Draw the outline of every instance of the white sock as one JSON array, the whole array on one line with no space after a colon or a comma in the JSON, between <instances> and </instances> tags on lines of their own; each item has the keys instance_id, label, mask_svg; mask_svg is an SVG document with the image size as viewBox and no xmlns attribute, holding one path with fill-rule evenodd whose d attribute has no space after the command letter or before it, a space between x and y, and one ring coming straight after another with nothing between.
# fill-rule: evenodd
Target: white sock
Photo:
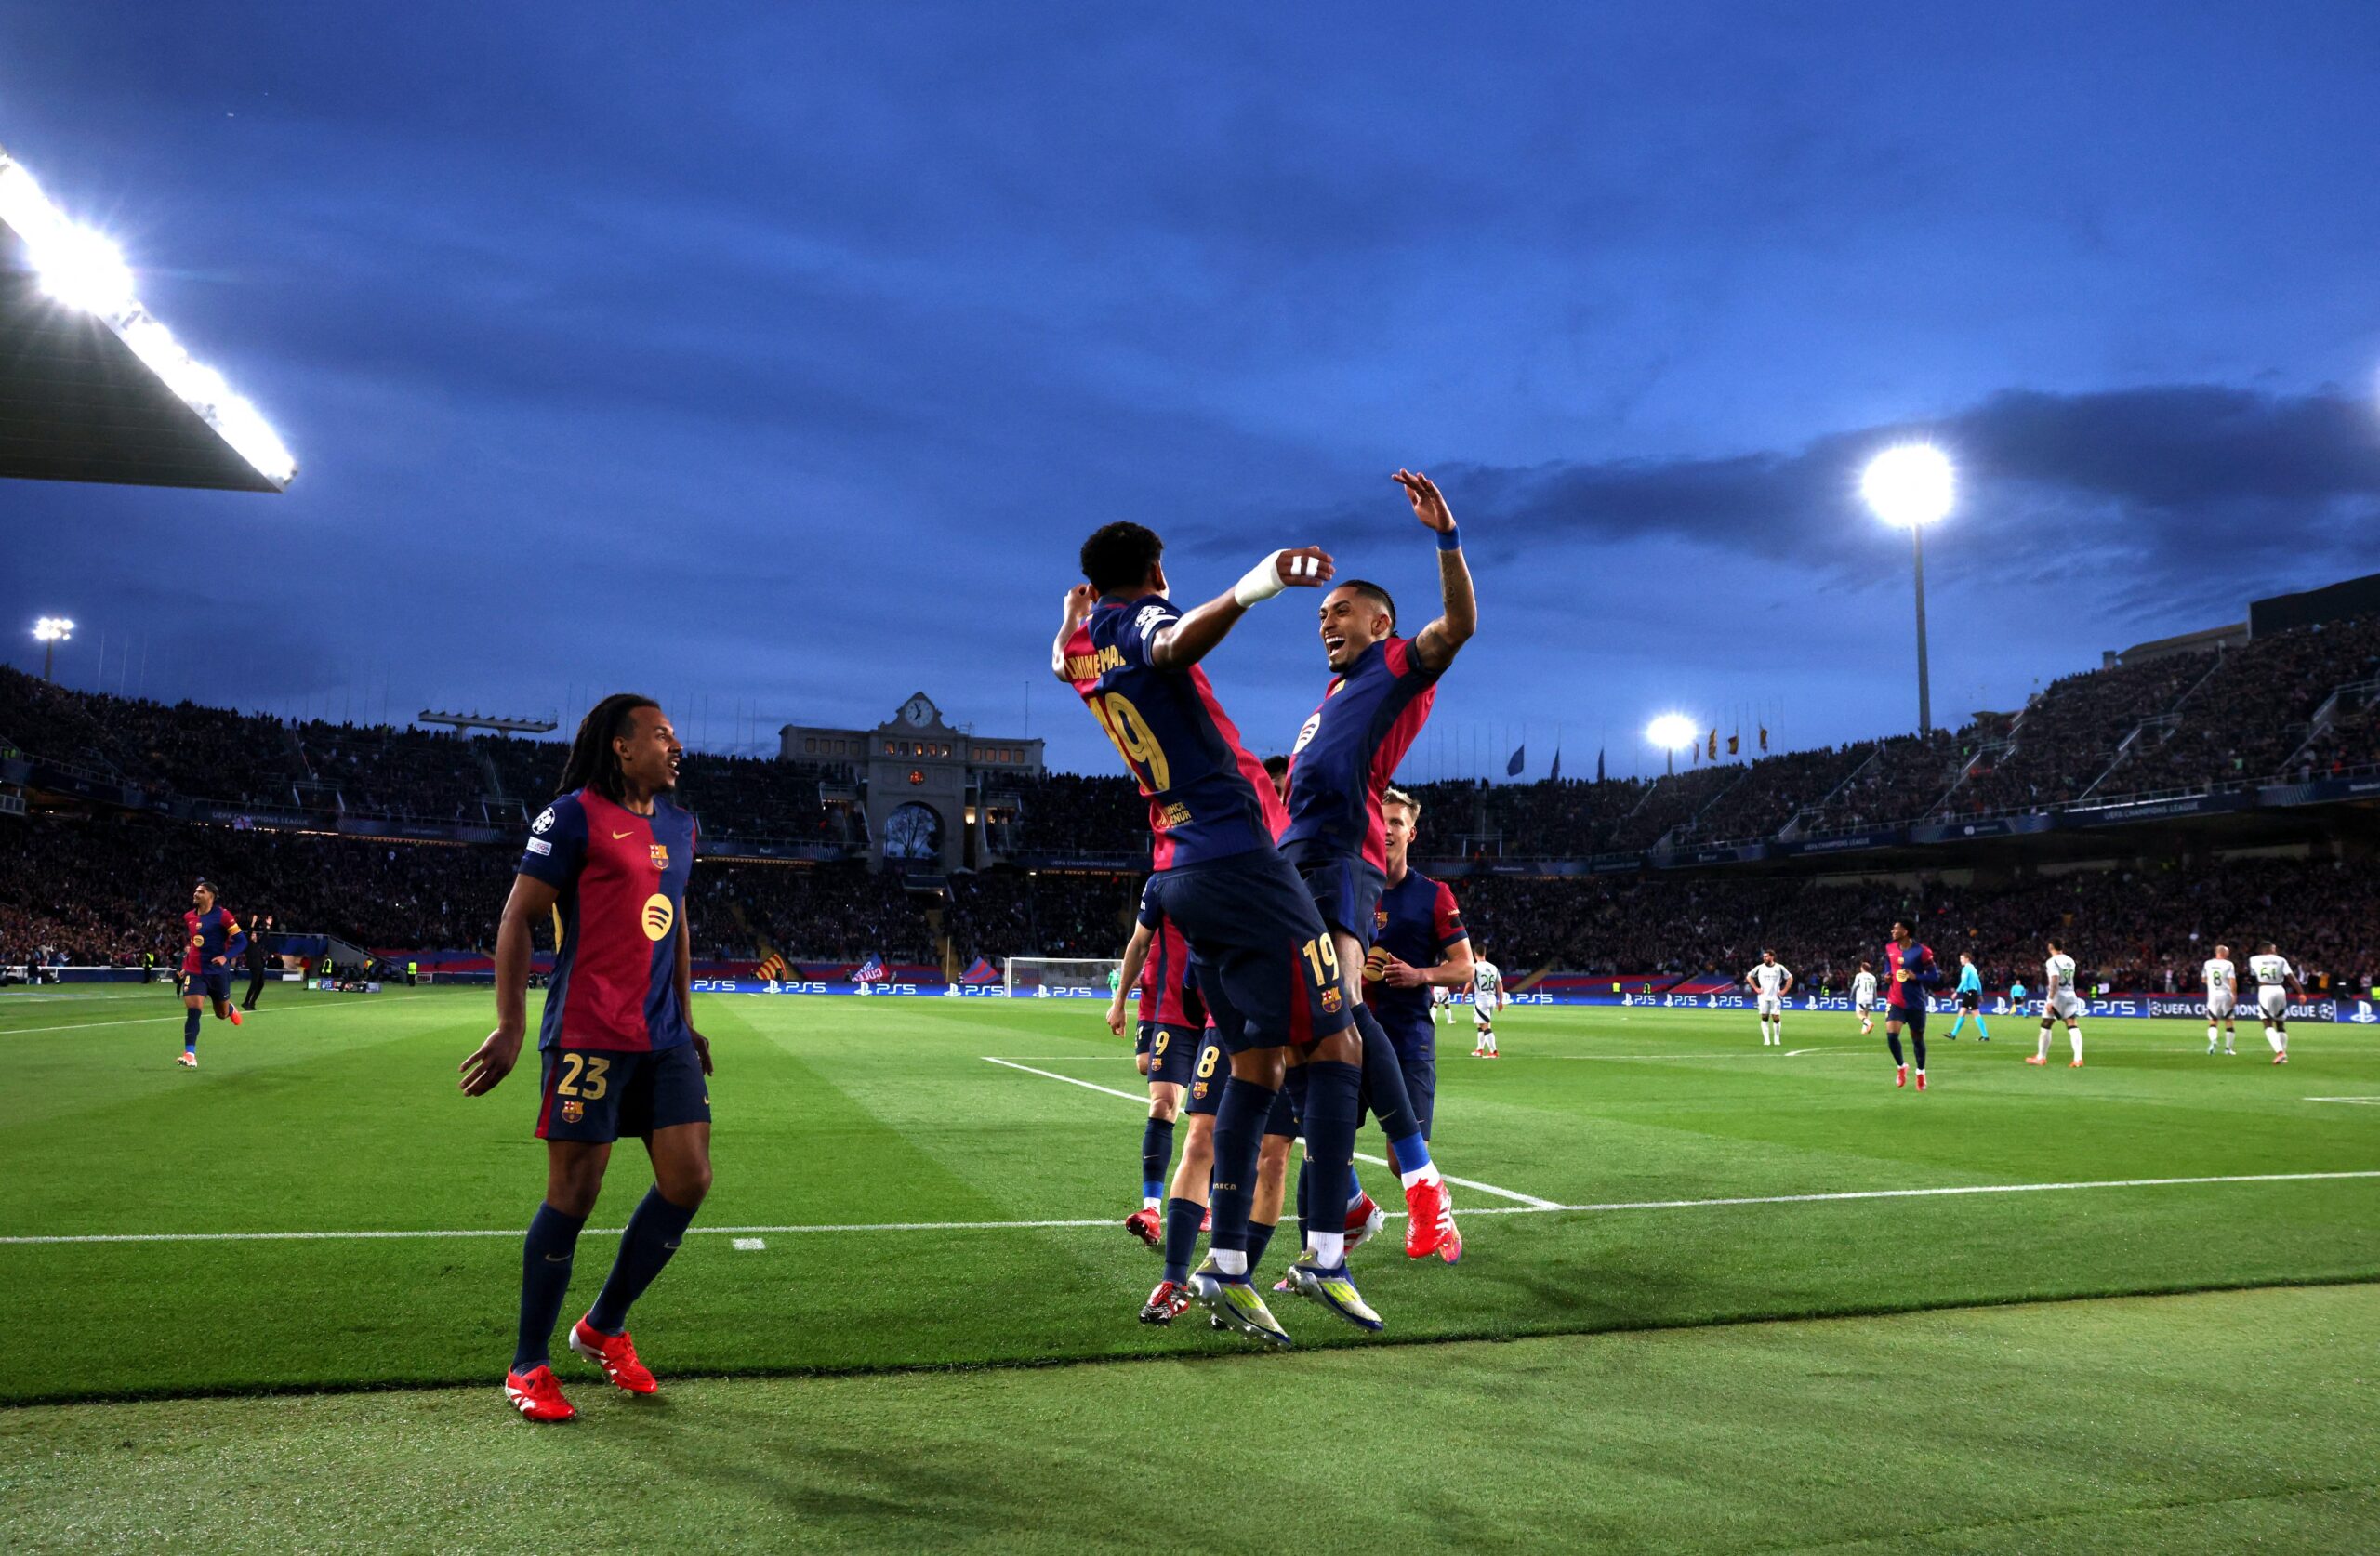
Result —
<instances>
[{"instance_id":1,"label":"white sock","mask_svg":"<svg viewBox=\"0 0 2380 1556\"><path fill-rule=\"evenodd\" d=\"M2073 1060L2078 1062L2082 1061L2083 1042L2082 1035L2079 1027L2069 1029Z\"/></svg>"},{"instance_id":2,"label":"white sock","mask_svg":"<svg viewBox=\"0 0 2380 1556\"><path fill-rule=\"evenodd\" d=\"M1163 1200L1157 1198L1144 1196L1143 1209L1162 1209Z\"/></svg>"},{"instance_id":3,"label":"white sock","mask_svg":"<svg viewBox=\"0 0 2380 1556\"><path fill-rule=\"evenodd\" d=\"M1344 1232L1316 1232L1309 1233L1308 1247L1314 1252L1317 1263L1327 1268L1337 1268L1344 1263Z\"/></svg>"},{"instance_id":4,"label":"white sock","mask_svg":"<svg viewBox=\"0 0 2380 1556\"><path fill-rule=\"evenodd\" d=\"M2284 1038L2268 1026L2266 1029L2266 1035L2272 1051L2277 1054L2284 1052Z\"/></svg>"},{"instance_id":5,"label":"white sock","mask_svg":"<svg viewBox=\"0 0 2380 1556\"><path fill-rule=\"evenodd\" d=\"M1409 1189L1418 1183L1425 1182L1434 1183L1440 1181L1441 1176L1434 1162L1414 1170L1401 1174L1400 1179L1403 1187Z\"/></svg>"},{"instance_id":6,"label":"white sock","mask_svg":"<svg viewBox=\"0 0 2380 1556\"><path fill-rule=\"evenodd\" d=\"M2211 1022L2207 1030L2210 1053L2217 1047L2218 1036L2218 1028Z\"/></svg>"},{"instance_id":7,"label":"white sock","mask_svg":"<svg viewBox=\"0 0 2380 1556\"><path fill-rule=\"evenodd\" d=\"M2052 1029L2045 1024L2040 1031L2039 1041L2037 1048L2037 1057L2044 1061L2051 1040Z\"/></svg>"},{"instance_id":8,"label":"white sock","mask_svg":"<svg viewBox=\"0 0 2380 1556\"><path fill-rule=\"evenodd\" d=\"M1227 1276L1245 1276L1248 1272L1248 1261L1245 1250L1226 1250L1213 1247L1210 1252L1218 1271Z\"/></svg>"}]
</instances>

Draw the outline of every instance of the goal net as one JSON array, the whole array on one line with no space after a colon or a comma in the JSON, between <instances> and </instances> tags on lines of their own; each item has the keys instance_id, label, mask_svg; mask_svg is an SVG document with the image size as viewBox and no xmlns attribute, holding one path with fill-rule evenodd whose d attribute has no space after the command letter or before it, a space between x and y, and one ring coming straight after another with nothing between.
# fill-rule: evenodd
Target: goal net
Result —
<instances>
[{"instance_id":1,"label":"goal net","mask_svg":"<svg viewBox=\"0 0 2380 1556\"><path fill-rule=\"evenodd\" d=\"M1006 959L1002 984L1007 995L1013 998L1065 997L1107 999L1112 996L1111 979L1121 972L1121 961L1116 958L1049 958L1018 956Z\"/></svg>"}]
</instances>

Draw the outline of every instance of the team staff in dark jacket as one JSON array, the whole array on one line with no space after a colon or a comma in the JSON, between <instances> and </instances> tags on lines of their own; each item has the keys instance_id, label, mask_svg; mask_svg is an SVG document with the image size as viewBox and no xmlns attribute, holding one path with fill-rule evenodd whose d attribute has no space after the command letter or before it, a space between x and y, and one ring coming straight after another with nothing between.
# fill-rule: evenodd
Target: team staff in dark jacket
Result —
<instances>
[{"instance_id":1,"label":"team staff in dark jacket","mask_svg":"<svg viewBox=\"0 0 2380 1556\"><path fill-rule=\"evenodd\" d=\"M266 979L270 959L267 943L272 932L273 919L269 914L259 921L252 921L246 955L250 983L242 1003L243 1009L250 1011L256 1010Z\"/></svg>"}]
</instances>

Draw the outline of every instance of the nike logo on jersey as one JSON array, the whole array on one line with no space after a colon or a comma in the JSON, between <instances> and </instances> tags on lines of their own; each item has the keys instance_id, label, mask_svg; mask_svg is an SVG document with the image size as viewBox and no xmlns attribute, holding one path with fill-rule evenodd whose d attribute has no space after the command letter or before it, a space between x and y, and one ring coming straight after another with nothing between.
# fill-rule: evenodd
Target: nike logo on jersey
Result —
<instances>
[{"instance_id":1,"label":"nike logo on jersey","mask_svg":"<svg viewBox=\"0 0 2380 1556\"><path fill-rule=\"evenodd\" d=\"M615 832L611 834L614 840L621 840L632 836L630 832L621 831L623 832Z\"/></svg>"}]
</instances>

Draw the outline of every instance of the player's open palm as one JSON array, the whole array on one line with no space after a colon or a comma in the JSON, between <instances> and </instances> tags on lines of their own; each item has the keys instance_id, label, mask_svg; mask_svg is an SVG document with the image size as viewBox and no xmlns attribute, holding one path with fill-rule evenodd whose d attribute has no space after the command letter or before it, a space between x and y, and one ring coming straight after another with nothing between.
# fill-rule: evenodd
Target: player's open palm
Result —
<instances>
[{"instance_id":1,"label":"player's open palm","mask_svg":"<svg viewBox=\"0 0 2380 1556\"><path fill-rule=\"evenodd\" d=\"M1393 478L1405 491L1413 508L1416 517L1426 526L1440 534L1455 529L1455 522L1445 498L1433 481L1421 473L1400 469Z\"/></svg>"},{"instance_id":2,"label":"player's open palm","mask_svg":"<svg viewBox=\"0 0 2380 1556\"><path fill-rule=\"evenodd\" d=\"M509 1075L517 1063L522 1041L522 1035L498 1030L493 1032L458 1067L460 1088L466 1096L480 1096L489 1092ZM707 1072L707 1053L704 1056Z\"/></svg>"}]
</instances>

